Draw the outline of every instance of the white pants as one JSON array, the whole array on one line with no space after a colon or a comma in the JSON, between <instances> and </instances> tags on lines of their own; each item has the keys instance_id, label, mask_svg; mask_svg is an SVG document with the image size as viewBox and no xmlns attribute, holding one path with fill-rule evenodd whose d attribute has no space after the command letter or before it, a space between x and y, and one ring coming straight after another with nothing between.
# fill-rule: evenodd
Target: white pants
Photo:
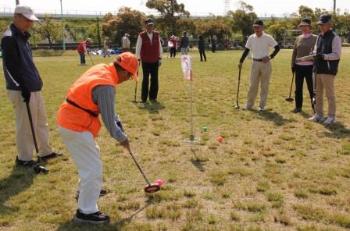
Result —
<instances>
[{"instance_id":1,"label":"white pants","mask_svg":"<svg viewBox=\"0 0 350 231\"><path fill-rule=\"evenodd\" d=\"M97 203L102 185L103 180L102 173L102 162L100 158L100 152L99 148L94 139L93 135L89 132L77 132L67 129L60 127L59 130L61 136L77 167L80 179L79 188L80 192L78 202L78 207L81 212L85 214L95 213L95 212L99 211Z\"/></svg>"},{"instance_id":2,"label":"white pants","mask_svg":"<svg viewBox=\"0 0 350 231\"><path fill-rule=\"evenodd\" d=\"M32 134L28 115L26 105L23 101L23 97L21 95L21 91L9 90L7 92L9 99L13 105L15 113L16 119L16 145L19 159L26 161L32 160L34 147L34 143ZM49 144L49 134L47 118L44 102L41 92L31 92L31 95L29 105L31 113L33 125L37 141L39 154L38 155L42 157L51 154L52 150Z\"/></svg>"}]
</instances>

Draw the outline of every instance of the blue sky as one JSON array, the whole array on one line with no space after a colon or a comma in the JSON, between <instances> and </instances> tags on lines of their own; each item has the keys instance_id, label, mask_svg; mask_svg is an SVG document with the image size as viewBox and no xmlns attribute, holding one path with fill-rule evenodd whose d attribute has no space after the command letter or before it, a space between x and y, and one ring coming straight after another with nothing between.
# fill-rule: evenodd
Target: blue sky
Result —
<instances>
[{"instance_id":1,"label":"blue sky","mask_svg":"<svg viewBox=\"0 0 350 231\"><path fill-rule=\"evenodd\" d=\"M94 14L98 13L115 12L122 6L126 6L143 11L147 13L152 13L145 5L146 0L83 0L63 0L64 12L77 13L77 12ZM333 6L333 0L246 0L245 2L254 6L255 11L260 16L282 16L297 11L298 6L305 5L314 8L316 7L331 10ZM185 3L186 9L190 11L192 15L207 15L212 14L219 15L224 13L224 0L178 0L178 2ZM20 0L20 4L28 5L38 12L56 13L60 12L60 0ZM0 0L0 11L9 11L15 7L15 0ZM350 0L337 0L337 8L339 8L343 11L349 12L350 8ZM235 10L238 6L238 0L231 0L230 9Z\"/></svg>"}]
</instances>

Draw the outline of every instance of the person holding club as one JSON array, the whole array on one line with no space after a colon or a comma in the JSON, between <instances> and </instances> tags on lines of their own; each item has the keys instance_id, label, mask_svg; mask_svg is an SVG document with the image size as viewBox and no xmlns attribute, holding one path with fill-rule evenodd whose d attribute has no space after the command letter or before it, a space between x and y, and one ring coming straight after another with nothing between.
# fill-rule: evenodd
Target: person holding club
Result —
<instances>
[{"instance_id":1,"label":"person holding club","mask_svg":"<svg viewBox=\"0 0 350 231\"><path fill-rule=\"evenodd\" d=\"M241 69L244 61L247 55L251 52L252 54L253 62L251 68L250 84L248 93L247 102L245 108L246 110L250 110L253 108L258 91L259 84L261 85L260 100L259 107L259 111L264 111L266 105L268 93L270 79L272 70L270 61L276 56L280 49L279 45L272 36L264 32L264 25L262 20L256 20L253 25L253 28L255 33L249 36L245 46L245 49L241 57L238 67ZM273 54L269 55L269 48L274 48Z\"/></svg>"},{"instance_id":2,"label":"person holding club","mask_svg":"<svg viewBox=\"0 0 350 231\"><path fill-rule=\"evenodd\" d=\"M138 69L138 61L135 55L129 52L125 52L115 58L117 59L111 64L99 64L92 67L88 70L70 87L66 96L66 100L61 105L57 114L57 122L61 136L75 163L78 169L80 179L78 205L75 217L75 221L96 224L109 222L109 216L99 211L97 204L102 185L102 163L100 157L100 151L95 140L101 127L101 123L99 117L100 113L105 126L111 135L115 139L124 147L131 152L130 149L128 138L119 119L116 115L114 107L115 103L115 87L125 81L132 79L136 80Z\"/></svg>"},{"instance_id":3,"label":"person holding club","mask_svg":"<svg viewBox=\"0 0 350 231\"><path fill-rule=\"evenodd\" d=\"M80 59L80 65L85 65L86 63L85 55L88 54L89 51L88 50L89 45L93 42L92 41L90 38L87 38L87 39L80 42L77 47L77 51L79 55Z\"/></svg>"},{"instance_id":4,"label":"person holding club","mask_svg":"<svg viewBox=\"0 0 350 231\"><path fill-rule=\"evenodd\" d=\"M313 73L313 67L314 63L313 60L307 60L305 61L297 60L297 58L303 57L311 54L316 43L317 35L312 34L311 29L311 19L306 18L301 21L298 27L301 29L302 34L296 38L295 43L293 50L291 62L291 69L294 76L295 73L295 108L292 112L296 113L300 113L302 111L303 101L303 89L304 77L306 81L312 107L314 109L313 98L314 100Z\"/></svg>"},{"instance_id":5,"label":"person holding club","mask_svg":"<svg viewBox=\"0 0 350 231\"><path fill-rule=\"evenodd\" d=\"M33 25L33 23L39 20L34 14L30 7L21 5L17 5L14 14L13 22L5 32L2 39L1 44L3 55L3 67L8 97L12 104L15 112L16 128L16 144L17 150L16 165L28 167L33 167L37 166L37 162L33 160L33 150L36 150L38 157L38 163L46 160L60 156L61 154L52 151L49 141L49 134L47 118L44 100L41 93L43 83L39 73L34 63L30 46L28 41L30 37L29 30Z\"/></svg>"},{"instance_id":6,"label":"person holding club","mask_svg":"<svg viewBox=\"0 0 350 231\"><path fill-rule=\"evenodd\" d=\"M137 40L136 47L136 55L138 59L142 66L143 73L142 90L141 99L144 107L147 102L148 97L152 103L157 103L157 99L159 87L158 75L158 71L161 64L162 56L163 51L159 32L154 30L154 24L153 20L149 18L145 22L146 31L140 33ZM149 84L149 74L151 76L150 87Z\"/></svg>"},{"instance_id":7,"label":"person holding club","mask_svg":"<svg viewBox=\"0 0 350 231\"><path fill-rule=\"evenodd\" d=\"M323 124L327 126L333 124L336 119L336 107L335 96L334 83L335 77L337 73L341 55L341 48L342 44L341 39L332 29L332 20L331 15L325 14L320 16L318 24L321 32L318 37L314 49L313 53L315 56L313 57L315 61L314 67L316 74L315 80L316 88L316 114L309 119L316 122L323 122ZM323 117L323 92L325 88L327 100L328 98L328 117L326 118Z\"/></svg>"}]
</instances>

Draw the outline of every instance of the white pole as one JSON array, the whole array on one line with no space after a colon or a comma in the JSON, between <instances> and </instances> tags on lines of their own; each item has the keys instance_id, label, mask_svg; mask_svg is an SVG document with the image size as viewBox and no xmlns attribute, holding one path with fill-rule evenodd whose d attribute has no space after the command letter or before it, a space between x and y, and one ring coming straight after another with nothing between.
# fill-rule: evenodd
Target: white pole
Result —
<instances>
[{"instance_id":1,"label":"white pole","mask_svg":"<svg viewBox=\"0 0 350 231\"><path fill-rule=\"evenodd\" d=\"M193 101L192 84L192 78L191 76L190 83L190 128L191 126L190 131L191 129L190 141L193 142L195 137L194 136L193 118Z\"/></svg>"},{"instance_id":2,"label":"white pole","mask_svg":"<svg viewBox=\"0 0 350 231\"><path fill-rule=\"evenodd\" d=\"M62 31L62 49L65 50L66 50L65 39L65 34L64 36L65 31L64 24L63 11L63 7L62 0L60 0L61 10L61 15Z\"/></svg>"}]
</instances>

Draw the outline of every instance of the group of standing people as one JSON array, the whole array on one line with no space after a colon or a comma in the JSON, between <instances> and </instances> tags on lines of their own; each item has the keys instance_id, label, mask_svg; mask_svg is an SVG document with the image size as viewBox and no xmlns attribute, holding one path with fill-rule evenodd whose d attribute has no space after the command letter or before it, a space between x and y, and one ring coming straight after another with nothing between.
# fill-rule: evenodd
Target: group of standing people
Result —
<instances>
[{"instance_id":1,"label":"group of standing people","mask_svg":"<svg viewBox=\"0 0 350 231\"><path fill-rule=\"evenodd\" d=\"M337 73L341 54L341 39L332 29L332 20L331 15L321 15L318 24L320 31L319 35L312 34L312 25L311 20L307 18L303 19L299 25L302 34L296 38L291 61L291 69L294 76L295 73L295 104L294 113L301 113L303 104L303 84L305 79L307 84L311 105L315 112L310 120L317 122L321 122L325 125L332 125L335 121L336 109L334 83L335 77ZM253 25L254 32L248 39L246 43L245 48L239 63L239 68L242 68L242 64L249 53L251 53L252 61L249 89L245 109L249 110L253 108L260 84L260 100L258 110L261 111L265 110L266 105L272 69L270 61L277 55L280 49L278 44L271 36L264 32L264 25L261 20L257 20ZM328 115L324 118L323 107L323 93L325 90L328 103ZM269 48L274 48L273 52L269 54Z\"/></svg>"},{"instance_id":2,"label":"group of standing people","mask_svg":"<svg viewBox=\"0 0 350 231\"><path fill-rule=\"evenodd\" d=\"M136 50L136 55L126 51L120 55L111 64L99 64L92 67L80 76L70 87L64 101L60 106L57 115L57 124L62 138L73 159L79 174L78 208L75 217L76 221L96 224L109 222L109 216L101 212L98 207L97 202L102 190L102 162L100 156L100 151L95 140L101 127L100 115L105 126L113 138L131 153L129 142L121 121L114 108L116 91L116 86L128 80L137 80L139 65L143 68L142 96L142 103L146 104L148 99L153 103L157 103L158 89L158 72L162 59L162 46L159 32L154 30L154 23L152 19L146 19L145 24L146 30L140 33L137 39ZM29 6L16 6L13 22L4 34L1 44L3 53L3 66L8 96L14 108L16 124L16 143L17 148L16 165L28 167L34 165L33 156L34 143L30 127L32 126L38 138L38 155L40 162L62 155L52 151L48 141L48 126L44 102L41 92L43 85L40 75L34 63L28 40L30 36L28 30L33 26L33 22L38 20ZM329 125L335 122L335 114L336 110L334 88L334 80L337 73L341 52L341 40L332 29L331 15L322 15L318 23L321 33L317 36L311 34L311 20L303 19L299 26L303 32L296 40L291 63L292 72L296 74L296 98L295 113L301 112L303 103L302 94L303 79L306 79L311 102L316 94L315 113L311 120ZM265 110L272 68L271 61L278 53L280 49L278 43L269 35L264 32L264 23L260 20L256 20L253 26L255 33L249 36L239 63L239 69L250 51L253 60L251 68L250 84L246 109L253 108L260 84L261 88L259 110ZM187 55L189 43L186 32L181 39L181 52ZM328 118L323 118L323 92L325 88L328 101ZM198 46L206 62L206 57L204 51L204 40L201 36ZM85 53L89 42L87 39L82 45L81 59L83 63ZM275 50L269 54L270 47ZM32 114L27 112L30 107ZM313 72L315 77L313 81Z\"/></svg>"}]
</instances>

